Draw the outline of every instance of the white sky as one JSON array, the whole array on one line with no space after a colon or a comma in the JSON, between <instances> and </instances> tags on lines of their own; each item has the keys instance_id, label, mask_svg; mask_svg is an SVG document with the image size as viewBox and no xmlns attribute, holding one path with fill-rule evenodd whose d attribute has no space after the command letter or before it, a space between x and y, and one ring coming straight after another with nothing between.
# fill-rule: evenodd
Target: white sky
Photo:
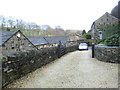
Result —
<instances>
[{"instance_id":1,"label":"white sky","mask_svg":"<svg viewBox=\"0 0 120 90\"><path fill-rule=\"evenodd\" d=\"M104 14L105 12L109 12L110 13L112 9L113 8L117 5L118 1L119 0L0 0L1 5L0 6L0 15L11 16L13 17L22 19L27 22L34 22L40 25L45 25L45 24L49 25L53 27L59 25L63 28L66 29L77 29L81 30L85 29L87 31L89 30L93 22L94 21Z\"/></svg>"}]
</instances>

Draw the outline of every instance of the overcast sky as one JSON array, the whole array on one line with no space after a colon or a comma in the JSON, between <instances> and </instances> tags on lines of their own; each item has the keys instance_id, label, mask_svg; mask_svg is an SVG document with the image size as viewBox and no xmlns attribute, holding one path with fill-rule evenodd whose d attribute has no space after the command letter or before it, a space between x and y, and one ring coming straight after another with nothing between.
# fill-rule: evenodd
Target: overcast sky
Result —
<instances>
[{"instance_id":1,"label":"overcast sky","mask_svg":"<svg viewBox=\"0 0 120 90\"><path fill-rule=\"evenodd\" d=\"M11 16L13 17L22 19L27 22L34 22L40 25L45 25L45 24L49 25L53 27L59 25L63 28L66 29L77 29L81 30L85 29L87 32L90 28L92 23L106 12L108 12L110 13L112 9L113 8L117 5L118 1L119 0L0 0L1 5L0 6L0 15Z\"/></svg>"}]
</instances>

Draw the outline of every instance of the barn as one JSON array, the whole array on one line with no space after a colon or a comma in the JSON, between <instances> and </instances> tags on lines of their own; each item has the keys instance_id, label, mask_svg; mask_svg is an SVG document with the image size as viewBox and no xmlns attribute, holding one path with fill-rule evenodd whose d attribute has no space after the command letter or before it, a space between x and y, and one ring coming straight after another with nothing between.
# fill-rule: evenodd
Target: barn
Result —
<instances>
[{"instance_id":1,"label":"barn","mask_svg":"<svg viewBox=\"0 0 120 90\"><path fill-rule=\"evenodd\" d=\"M39 49L43 48L48 47L49 43L44 37L27 37L34 45L35 46Z\"/></svg>"},{"instance_id":2,"label":"barn","mask_svg":"<svg viewBox=\"0 0 120 90\"><path fill-rule=\"evenodd\" d=\"M33 44L35 46L39 49L48 47L47 48L53 47L57 47L59 43L64 44L66 44L68 39L68 36L53 36L49 37L27 37Z\"/></svg>"},{"instance_id":3,"label":"barn","mask_svg":"<svg viewBox=\"0 0 120 90\"><path fill-rule=\"evenodd\" d=\"M0 47L2 47L2 54L5 55L6 55L18 52L23 51L37 49L29 40L20 30L17 30L13 31L7 31L3 32L5 31L0 32L2 39L1 41L0 39Z\"/></svg>"}]
</instances>

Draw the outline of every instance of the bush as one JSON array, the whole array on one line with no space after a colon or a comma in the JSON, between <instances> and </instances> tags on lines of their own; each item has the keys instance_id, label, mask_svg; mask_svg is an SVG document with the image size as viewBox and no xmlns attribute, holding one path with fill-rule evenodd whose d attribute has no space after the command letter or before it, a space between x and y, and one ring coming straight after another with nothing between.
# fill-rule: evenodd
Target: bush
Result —
<instances>
[{"instance_id":1,"label":"bush","mask_svg":"<svg viewBox=\"0 0 120 90\"><path fill-rule=\"evenodd\" d=\"M99 41L98 44L104 44L105 40L106 39L103 39Z\"/></svg>"},{"instance_id":2,"label":"bush","mask_svg":"<svg viewBox=\"0 0 120 90\"><path fill-rule=\"evenodd\" d=\"M103 38L105 39L111 36L112 35L120 33L120 28L119 24L105 24L107 25L103 25L97 26L97 29L103 30Z\"/></svg>"},{"instance_id":3,"label":"bush","mask_svg":"<svg viewBox=\"0 0 120 90\"><path fill-rule=\"evenodd\" d=\"M120 45L119 41L120 37L120 35L116 34L113 35L109 37L105 40L105 45L110 46L120 46L119 43Z\"/></svg>"},{"instance_id":4,"label":"bush","mask_svg":"<svg viewBox=\"0 0 120 90\"><path fill-rule=\"evenodd\" d=\"M85 35L86 39L91 39L91 35L89 34L87 34Z\"/></svg>"}]
</instances>

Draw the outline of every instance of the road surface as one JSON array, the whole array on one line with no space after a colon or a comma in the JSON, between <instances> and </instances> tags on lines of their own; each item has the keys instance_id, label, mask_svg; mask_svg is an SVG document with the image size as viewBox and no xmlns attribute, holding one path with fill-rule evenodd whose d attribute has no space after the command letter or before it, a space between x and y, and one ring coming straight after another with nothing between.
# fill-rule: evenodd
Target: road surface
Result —
<instances>
[{"instance_id":1,"label":"road surface","mask_svg":"<svg viewBox=\"0 0 120 90\"><path fill-rule=\"evenodd\" d=\"M96 59L91 58L91 50L87 50L89 51L77 51L69 53L58 59L43 67L38 69L35 71L27 75L7 86L7 88L118 88L118 64L108 63L99 61Z\"/></svg>"}]
</instances>

